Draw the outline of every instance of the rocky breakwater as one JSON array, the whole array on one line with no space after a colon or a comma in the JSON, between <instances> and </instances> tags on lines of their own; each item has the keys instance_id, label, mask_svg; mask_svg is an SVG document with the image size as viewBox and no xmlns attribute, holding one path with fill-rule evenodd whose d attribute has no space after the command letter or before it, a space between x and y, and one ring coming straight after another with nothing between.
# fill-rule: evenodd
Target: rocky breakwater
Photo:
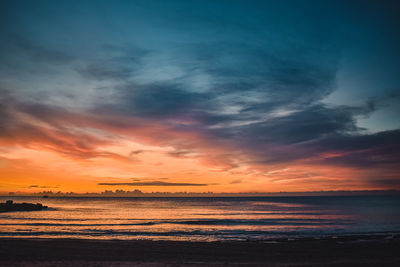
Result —
<instances>
[{"instance_id":1,"label":"rocky breakwater","mask_svg":"<svg viewBox=\"0 0 400 267\"><path fill-rule=\"evenodd\" d=\"M40 203L35 204L31 203L15 203L11 200L9 200L4 203L0 203L0 212L22 211L38 211L43 210L48 208L48 207L43 205Z\"/></svg>"}]
</instances>

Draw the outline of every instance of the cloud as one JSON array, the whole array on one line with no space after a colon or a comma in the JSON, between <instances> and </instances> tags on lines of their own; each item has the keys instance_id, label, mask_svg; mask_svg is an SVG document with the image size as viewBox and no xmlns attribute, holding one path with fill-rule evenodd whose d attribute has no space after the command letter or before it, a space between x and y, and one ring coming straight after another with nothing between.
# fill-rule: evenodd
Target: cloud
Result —
<instances>
[{"instance_id":1,"label":"cloud","mask_svg":"<svg viewBox=\"0 0 400 267\"><path fill-rule=\"evenodd\" d=\"M349 135L335 136L317 141L312 145L316 151L333 153L335 155L321 159L324 164L343 166L351 166L359 168L369 168L384 167L399 171L397 166L400 161L400 145L398 141L400 137L400 130L393 130L391 131L385 131L373 134L355 135Z\"/></svg>"},{"instance_id":2,"label":"cloud","mask_svg":"<svg viewBox=\"0 0 400 267\"><path fill-rule=\"evenodd\" d=\"M400 176L390 179L376 179L368 182L374 186L376 186L382 188L388 188L399 189L400 187Z\"/></svg>"},{"instance_id":3,"label":"cloud","mask_svg":"<svg viewBox=\"0 0 400 267\"><path fill-rule=\"evenodd\" d=\"M129 68L122 66L113 66L108 62L98 62L96 63L90 64L82 68L78 68L77 71L86 79L102 80L111 79L115 79L117 80L124 79L128 78L131 74L131 70Z\"/></svg>"},{"instance_id":4,"label":"cloud","mask_svg":"<svg viewBox=\"0 0 400 267\"><path fill-rule=\"evenodd\" d=\"M136 155L138 155L149 151L140 149L138 150L134 150L130 152L130 154L131 156Z\"/></svg>"},{"instance_id":5,"label":"cloud","mask_svg":"<svg viewBox=\"0 0 400 267\"><path fill-rule=\"evenodd\" d=\"M84 79L100 81L108 80L123 81L128 79L135 74L135 72L139 70L143 63L143 58L151 52L147 49L137 48L132 47L126 48L109 45L103 47L103 54L108 55L108 59L100 59L96 61L90 61L81 66L76 67L75 69Z\"/></svg>"},{"instance_id":6,"label":"cloud","mask_svg":"<svg viewBox=\"0 0 400 267\"><path fill-rule=\"evenodd\" d=\"M156 181L153 181L149 182L138 182L118 183L98 183L98 185L111 186L207 186L210 184L191 183L180 183L170 182Z\"/></svg>"},{"instance_id":7,"label":"cloud","mask_svg":"<svg viewBox=\"0 0 400 267\"><path fill-rule=\"evenodd\" d=\"M60 50L56 50L51 48L47 48L38 44L33 41L15 34L4 34L6 44L14 47L19 49L27 54L30 58L32 62L36 63L42 63L55 65L59 65L66 64L72 62L75 58L67 52Z\"/></svg>"},{"instance_id":8,"label":"cloud","mask_svg":"<svg viewBox=\"0 0 400 267\"><path fill-rule=\"evenodd\" d=\"M178 84L172 84L165 83L161 84L144 85L128 84L117 88L118 95L121 95L119 105L109 105L104 108L111 110L117 113L120 113L132 116L138 116L159 119L161 118L184 119L184 113L186 113L188 119L191 119L191 115L197 110L201 111L208 106L208 100L211 100L212 96L213 95L202 93L191 92L184 89Z\"/></svg>"},{"instance_id":9,"label":"cloud","mask_svg":"<svg viewBox=\"0 0 400 267\"><path fill-rule=\"evenodd\" d=\"M60 188L57 186L51 186L37 185L31 185L27 188Z\"/></svg>"},{"instance_id":10,"label":"cloud","mask_svg":"<svg viewBox=\"0 0 400 267\"><path fill-rule=\"evenodd\" d=\"M6 96L7 97L0 97L0 143L8 146L13 145L17 145L29 147L36 147L57 152L69 157L81 159L87 159L95 157L107 157L129 161L130 158L106 151L98 150L99 147L113 143L109 139L87 131L79 127L76 123L80 124L87 120L84 116L69 112L61 108L48 106L36 103L22 102Z\"/></svg>"}]
</instances>

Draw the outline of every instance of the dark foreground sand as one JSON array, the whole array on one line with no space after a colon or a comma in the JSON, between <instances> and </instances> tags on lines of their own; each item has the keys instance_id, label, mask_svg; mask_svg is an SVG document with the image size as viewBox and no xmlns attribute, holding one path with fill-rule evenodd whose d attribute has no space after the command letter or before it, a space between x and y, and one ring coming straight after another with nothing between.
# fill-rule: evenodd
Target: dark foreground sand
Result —
<instances>
[{"instance_id":1,"label":"dark foreground sand","mask_svg":"<svg viewBox=\"0 0 400 267\"><path fill-rule=\"evenodd\" d=\"M162 241L110 241L67 239L0 239L0 266L141 266L145 267L152 266L156 267L163 266L400 266L400 236L386 236L353 237L326 238L318 240L308 239L289 241L291 240L283 240L267 243L250 241L246 242L184 242Z\"/></svg>"}]
</instances>

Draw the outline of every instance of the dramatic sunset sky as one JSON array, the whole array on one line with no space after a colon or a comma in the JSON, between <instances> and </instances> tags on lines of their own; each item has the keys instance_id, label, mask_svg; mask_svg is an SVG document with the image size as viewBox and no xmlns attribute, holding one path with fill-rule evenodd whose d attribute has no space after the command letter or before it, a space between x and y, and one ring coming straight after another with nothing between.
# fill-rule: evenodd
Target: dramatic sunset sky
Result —
<instances>
[{"instance_id":1,"label":"dramatic sunset sky","mask_svg":"<svg viewBox=\"0 0 400 267\"><path fill-rule=\"evenodd\" d=\"M0 192L18 191L33 192L46 190L84 192L96 192L115 189L151 191L230 192L258 192L336 190L400 189L400 10L398 1L339 0L335 1L188 1L31 1L1 0L0 9Z\"/></svg>"}]
</instances>

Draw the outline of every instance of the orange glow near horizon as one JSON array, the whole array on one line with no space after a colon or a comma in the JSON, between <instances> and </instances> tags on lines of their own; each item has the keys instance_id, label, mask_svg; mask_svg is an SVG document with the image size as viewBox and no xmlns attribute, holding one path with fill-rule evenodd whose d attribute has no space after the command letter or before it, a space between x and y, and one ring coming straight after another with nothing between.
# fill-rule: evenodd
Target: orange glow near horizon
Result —
<instances>
[{"instance_id":1,"label":"orange glow near horizon","mask_svg":"<svg viewBox=\"0 0 400 267\"><path fill-rule=\"evenodd\" d=\"M35 145L25 146L11 146L2 150L0 156L1 182L0 192L6 193L12 191L30 193L50 190L54 192L60 191L81 193L120 189L132 191L137 188L144 192L208 192L277 192L282 191L291 192L330 190L346 190L383 189L378 187L374 188L360 182L357 177L362 171L349 168L329 167L321 165L312 165L303 163L279 164L263 166L249 164L240 164L234 167L229 167L229 160L219 155L224 154L223 148L210 148L209 152L219 156L212 159L202 152L177 154L173 147L142 144L124 140L112 145L103 145L95 150L108 152L92 158L81 158L57 152L46 146ZM200 186L154 186L126 185L126 183L141 182L153 182L160 181L171 183L184 183L203 184ZM123 185L99 185L99 183L120 183Z\"/></svg>"}]
</instances>

